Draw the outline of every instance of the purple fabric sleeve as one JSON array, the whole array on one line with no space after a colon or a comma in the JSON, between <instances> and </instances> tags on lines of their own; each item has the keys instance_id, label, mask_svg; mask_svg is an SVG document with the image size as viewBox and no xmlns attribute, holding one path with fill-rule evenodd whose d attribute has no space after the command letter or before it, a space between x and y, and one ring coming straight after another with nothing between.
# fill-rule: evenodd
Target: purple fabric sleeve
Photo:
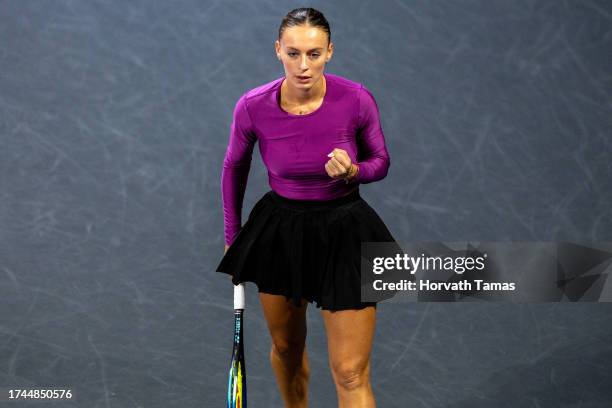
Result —
<instances>
[{"instance_id":1,"label":"purple fabric sleeve","mask_svg":"<svg viewBox=\"0 0 612 408\"><path fill-rule=\"evenodd\" d=\"M366 87L362 86L359 92L359 103L358 126L357 142L359 146L359 157L356 164L359 165L359 171L353 180L359 183L365 184L380 180L386 176L390 165L390 158L386 148L384 136L381 125L377 104L374 98L370 92Z\"/></svg>"},{"instance_id":2,"label":"purple fabric sleeve","mask_svg":"<svg viewBox=\"0 0 612 408\"><path fill-rule=\"evenodd\" d=\"M225 154L221 179L224 220L224 236L226 245L231 245L241 229L241 216L243 201L252 159L252 154L257 137L253 129L246 102L246 94L243 94L237 102L234 110L232 123L230 128L229 143Z\"/></svg>"}]
</instances>

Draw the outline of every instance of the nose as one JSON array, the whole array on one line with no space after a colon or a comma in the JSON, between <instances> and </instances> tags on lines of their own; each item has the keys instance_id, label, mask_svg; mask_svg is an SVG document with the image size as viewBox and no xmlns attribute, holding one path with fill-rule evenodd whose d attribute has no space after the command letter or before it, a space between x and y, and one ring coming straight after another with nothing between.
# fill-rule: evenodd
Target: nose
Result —
<instances>
[{"instance_id":1,"label":"nose","mask_svg":"<svg viewBox=\"0 0 612 408\"><path fill-rule=\"evenodd\" d=\"M308 68L307 61L307 57L308 56L304 55L301 60L300 67L300 69L305 70L309 69Z\"/></svg>"}]
</instances>

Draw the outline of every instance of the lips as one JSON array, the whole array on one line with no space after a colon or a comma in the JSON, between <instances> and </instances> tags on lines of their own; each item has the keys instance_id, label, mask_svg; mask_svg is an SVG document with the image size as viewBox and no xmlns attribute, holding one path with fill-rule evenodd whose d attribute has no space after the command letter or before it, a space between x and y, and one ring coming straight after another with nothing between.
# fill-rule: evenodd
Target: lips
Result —
<instances>
[{"instance_id":1,"label":"lips","mask_svg":"<svg viewBox=\"0 0 612 408\"><path fill-rule=\"evenodd\" d=\"M296 77L303 80L308 79L312 77L304 76L298 76Z\"/></svg>"}]
</instances>

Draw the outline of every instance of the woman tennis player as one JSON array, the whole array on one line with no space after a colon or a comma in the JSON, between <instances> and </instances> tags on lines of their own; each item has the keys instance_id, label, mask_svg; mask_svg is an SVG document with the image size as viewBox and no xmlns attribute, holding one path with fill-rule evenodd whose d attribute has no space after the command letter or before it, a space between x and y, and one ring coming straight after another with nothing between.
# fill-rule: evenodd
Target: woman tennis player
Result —
<instances>
[{"instance_id":1,"label":"woman tennis player","mask_svg":"<svg viewBox=\"0 0 612 408\"><path fill-rule=\"evenodd\" d=\"M320 308L327 335L329 362L337 392L339 407L376 407L370 383L370 353L375 330L376 302L362 302L360 295L360 258L361 242L396 242L382 220L360 195L359 185L382 180L387 174L390 162L374 96L362 85L337 75L323 72L333 53L329 24L321 12L311 8L298 8L288 13L282 21L274 49L286 72L283 77L250 90L243 94L236 103L221 177L224 219L225 253L216 271L231 275L234 285L249 281L257 284L259 297L272 340L270 359L285 407L306 407L309 370L306 348L306 305L313 302ZM268 171L270 189L253 207L245 224L241 227L241 211L255 142L259 142L261 157Z\"/></svg>"}]
</instances>

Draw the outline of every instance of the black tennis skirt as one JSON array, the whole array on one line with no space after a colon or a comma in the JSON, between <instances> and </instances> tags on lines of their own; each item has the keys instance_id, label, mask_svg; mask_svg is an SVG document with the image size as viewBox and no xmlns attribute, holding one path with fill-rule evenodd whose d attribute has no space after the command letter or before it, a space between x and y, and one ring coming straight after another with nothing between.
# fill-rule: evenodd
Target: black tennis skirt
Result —
<instances>
[{"instance_id":1,"label":"black tennis skirt","mask_svg":"<svg viewBox=\"0 0 612 408\"><path fill-rule=\"evenodd\" d=\"M272 191L267 192L253 207L246 222L223 257L216 271L231 275L234 285L245 282L256 283L259 292L282 295L299 307L302 298L324 310L360 309L377 303L361 301L361 262L360 255L362 242L396 242L380 217L361 196L358 188L347 195L331 200L321 201L288 199Z\"/></svg>"}]
</instances>

